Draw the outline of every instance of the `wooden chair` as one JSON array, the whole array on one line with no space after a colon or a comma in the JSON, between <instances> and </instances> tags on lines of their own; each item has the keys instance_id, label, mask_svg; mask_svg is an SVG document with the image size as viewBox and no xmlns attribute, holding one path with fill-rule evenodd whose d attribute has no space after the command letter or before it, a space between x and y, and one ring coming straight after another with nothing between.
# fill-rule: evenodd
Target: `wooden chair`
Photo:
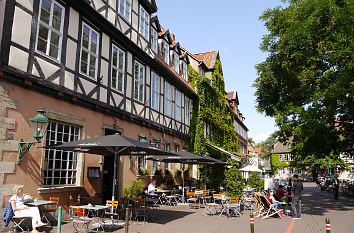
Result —
<instances>
[{"instance_id":1,"label":"wooden chair","mask_svg":"<svg viewBox=\"0 0 354 233\"><path fill-rule=\"evenodd\" d=\"M226 205L225 203L226 211L228 212L226 212L228 217L239 217L241 214L241 209L240 198L236 197L231 197L228 203Z\"/></svg>"},{"instance_id":2,"label":"wooden chair","mask_svg":"<svg viewBox=\"0 0 354 233\"><path fill-rule=\"evenodd\" d=\"M47 209L46 207L43 211L43 217L47 223L51 226L52 226L52 225L47 216L46 217L46 213L52 213L50 217L53 217L55 219L56 214L58 207L60 199L59 197L51 197L50 196L49 201L55 202L52 204L47 205Z\"/></svg>"},{"instance_id":3,"label":"wooden chair","mask_svg":"<svg viewBox=\"0 0 354 233\"><path fill-rule=\"evenodd\" d=\"M110 206L111 208L104 213L103 225L106 226L108 221L106 221L106 218L109 218L110 222L110 226L113 227L115 224L116 223L118 227L119 216L118 212L118 208L119 202L117 201L107 200L106 202L106 206Z\"/></svg>"},{"instance_id":4,"label":"wooden chair","mask_svg":"<svg viewBox=\"0 0 354 233\"><path fill-rule=\"evenodd\" d=\"M92 218L87 217L85 211L85 209L79 208L72 206L71 205L72 210L71 213L72 211L73 226L75 230L76 233L81 232L81 230L86 230L84 231L89 232L89 226L92 220Z\"/></svg>"},{"instance_id":5,"label":"wooden chair","mask_svg":"<svg viewBox=\"0 0 354 233\"><path fill-rule=\"evenodd\" d=\"M199 203L197 206L198 201L198 197L196 196L195 192L187 192L187 198L188 196L187 203L189 203L189 208L194 208L192 209L200 208Z\"/></svg>"},{"instance_id":6,"label":"wooden chair","mask_svg":"<svg viewBox=\"0 0 354 233\"><path fill-rule=\"evenodd\" d=\"M148 207L147 207L144 199L135 199L134 214L134 218L137 223L139 222L139 218L142 217L143 219L143 225L146 221L148 216L147 213Z\"/></svg>"}]
</instances>

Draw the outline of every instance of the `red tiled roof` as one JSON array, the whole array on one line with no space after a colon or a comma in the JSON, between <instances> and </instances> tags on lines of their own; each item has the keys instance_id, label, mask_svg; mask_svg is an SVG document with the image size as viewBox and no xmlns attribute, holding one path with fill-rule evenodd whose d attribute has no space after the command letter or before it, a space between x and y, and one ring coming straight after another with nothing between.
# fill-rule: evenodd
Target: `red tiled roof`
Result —
<instances>
[{"instance_id":1,"label":"red tiled roof","mask_svg":"<svg viewBox=\"0 0 354 233\"><path fill-rule=\"evenodd\" d=\"M209 69L214 68L210 66L214 65L212 63L215 56L217 52L218 51L211 51L209 52L202 53L196 54L193 55L199 60L202 60L206 65Z\"/></svg>"}]
</instances>

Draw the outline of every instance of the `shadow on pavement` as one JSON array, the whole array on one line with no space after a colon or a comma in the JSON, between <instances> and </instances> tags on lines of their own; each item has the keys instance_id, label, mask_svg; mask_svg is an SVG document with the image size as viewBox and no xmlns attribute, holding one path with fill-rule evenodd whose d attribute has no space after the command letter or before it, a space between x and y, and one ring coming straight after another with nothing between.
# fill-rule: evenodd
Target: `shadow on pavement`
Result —
<instances>
[{"instance_id":1,"label":"shadow on pavement","mask_svg":"<svg viewBox=\"0 0 354 233\"><path fill-rule=\"evenodd\" d=\"M346 211L354 211L354 197L348 193L344 192L339 192L339 200L335 200L333 192L321 191L316 187L312 186L314 187L309 187L305 188L302 198L303 209L309 212L309 214L316 215L325 215L329 210Z\"/></svg>"},{"instance_id":2,"label":"shadow on pavement","mask_svg":"<svg viewBox=\"0 0 354 233\"><path fill-rule=\"evenodd\" d=\"M193 212L178 211L170 210L163 210L159 209L154 211L156 211L153 218L148 220L149 223L164 224L166 224L175 220L182 218L191 214L193 214Z\"/></svg>"}]
</instances>

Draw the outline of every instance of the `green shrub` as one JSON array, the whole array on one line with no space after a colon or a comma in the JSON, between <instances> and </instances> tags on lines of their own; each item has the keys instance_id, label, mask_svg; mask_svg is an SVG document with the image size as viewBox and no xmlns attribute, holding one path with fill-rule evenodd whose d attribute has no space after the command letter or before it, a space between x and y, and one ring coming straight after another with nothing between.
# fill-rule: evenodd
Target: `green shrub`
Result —
<instances>
[{"instance_id":1,"label":"green shrub","mask_svg":"<svg viewBox=\"0 0 354 233\"><path fill-rule=\"evenodd\" d=\"M252 172L249 177L248 181L248 185L253 188L259 189L263 189L264 187L264 181L260 178L258 173L254 172Z\"/></svg>"},{"instance_id":2,"label":"green shrub","mask_svg":"<svg viewBox=\"0 0 354 233\"><path fill-rule=\"evenodd\" d=\"M226 190L227 194L231 197L239 197L242 195L243 187L243 178L241 172L238 168L239 167L239 163L237 161L230 159L229 158L228 162L232 167L228 169L225 170L225 178L227 183L226 186Z\"/></svg>"},{"instance_id":3,"label":"green shrub","mask_svg":"<svg viewBox=\"0 0 354 233\"><path fill-rule=\"evenodd\" d=\"M132 197L133 198L137 198L137 197L142 195L143 187L143 185L142 180L134 180L130 186L124 186L123 191L123 196L124 198L128 198Z\"/></svg>"}]
</instances>

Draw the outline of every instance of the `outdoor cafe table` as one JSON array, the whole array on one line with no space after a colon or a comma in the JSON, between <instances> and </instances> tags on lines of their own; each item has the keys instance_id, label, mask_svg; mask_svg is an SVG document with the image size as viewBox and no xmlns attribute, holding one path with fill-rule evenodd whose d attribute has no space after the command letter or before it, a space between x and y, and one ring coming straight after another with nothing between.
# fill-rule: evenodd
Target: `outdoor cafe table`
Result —
<instances>
[{"instance_id":1,"label":"outdoor cafe table","mask_svg":"<svg viewBox=\"0 0 354 233\"><path fill-rule=\"evenodd\" d=\"M70 206L70 208L75 208L84 209L88 211L87 215L88 217L91 213L93 215L93 222L98 224L98 225L97 229L101 228L104 232L104 227L103 229L101 218L102 216L99 215L99 212L111 208L110 206L100 205L82 205L80 206ZM95 220L94 218L96 218L99 220Z\"/></svg>"},{"instance_id":2,"label":"outdoor cafe table","mask_svg":"<svg viewBox=\"0 0 354 233\"><path fill-rule=\"evenodd\" d=\"M46 216L44 215L43 210L41 207L47 205L55 204L56 203L52 201L40 200L33 200L35 201L25 203L23 204L30 206L38 207L38 208L40 212L40 214L45 221L50 225L51 225L50 222ZM54 217L55 219L55 216L51 216Z\"/></svg>"},{"instance_id":3,"label":"outdoor cafe table","mask_svg":"<svg viewBox=\"0 0 354 233\"><path fill-rule=\"evenodd\" d=\"M163 198L164 200L163 194L165 194L165 195L169 193L172 193L172 190L161 190L159 189L154 192L158 195L159 199L157 203L163 204L164 202Z\"/></svg>"}]
</instances>

